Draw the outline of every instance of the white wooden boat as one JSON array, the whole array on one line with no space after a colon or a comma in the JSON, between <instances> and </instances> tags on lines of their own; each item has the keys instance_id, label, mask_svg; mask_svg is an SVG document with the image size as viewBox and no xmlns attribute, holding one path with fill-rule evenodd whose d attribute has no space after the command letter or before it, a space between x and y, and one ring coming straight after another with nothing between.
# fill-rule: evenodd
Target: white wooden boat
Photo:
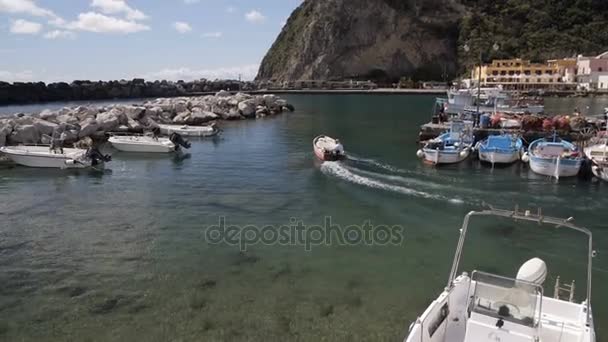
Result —
<instances>
[{"instance_id":1,"label":"white wooden boat","mask_svg":"<svg viewBox=\"0 0 608 342\"><path fill-rule=\"evenodd\" d=\"M558 179L562 177L572 177L578 174L582 164L582 156L575 145L565 140L559 139L554 136L553 140L544 138L533 141L530 145L527 153L522 157L522 161L526 162L528 161L533 172L543 175L549 176Z\"/></svg>"},{"instance_id":2,"label":"white wooden boat","mask_svg":"<svg viewBox=\"0 0 608 342\"><path fill-rule=\"evenodd\" d=\"M608 142L605 138L603 140L584 149L585 155L593 164L591 167L593 174L600 179L608 182Z\"/></svg>"},{"instance_id":3,"label":"white wooden boat","mask_svg":"<svg viewBox=\"0 0 608 342\"><path fill-rule=\"evenodd\" d=\"M143 135L113 135L108 140L112 145L115 148L120 151L127 152L150 153L171 153L179 150L180 146L186 148L190 148L190 143L182 139L179 134L174 133L168 138Z\"/></svg>"},{"instance_id":4,"label":"white wooden boat","mask_svg":"<svg viewBox=\"0 0 608 342\"><path fill-rule=\"evenodd\" d=\"M461 162L468 158L473 148L472 123L457 121L450 122L450 130L434 139L428 141L422 149L417 151L417 156L427 162L435 165L444 164L452 164Z\"/></svg>"},{"instance_id":5,"label":"white wooden boat","mask_svg":"<svg viewBox=\"0 0 608 342\"><path fill-rule=\"evenodd\" d=\"M592 234L588 229L574 225L570 219L565 220L532 214L528 211L524 212L491 209L467 214L463 223L448 283L444 290L410 326L405 342L552 342L596 342L591 306L592 260L596 253L592 249ZM586 235L588 251L586 273L587 271L586 299L580 303L574 302L574 286L561 286L557 276L553 297L549 297L543 285L547 274L547 266L543 260L534 258L523 264L515 277L488 273L478 270L458 274L470 218L474 216L484 216L496 219L511 219L517 222L531 221L539 224L571 229ZM557 271L552 269L551 273L555 275Z\"/></svg>"},{"instance_id":6,"label":"white wooden boat","mask_svg":"<svg viewBox=\"0 0 608 342\"><path fill-rule=\"evenodd\" d=\"M94 149L85 150L85 149L66 148L60 149L58 148L53 150L48 146L36 146L20 145L18 146L8 146L0 147L0 151L16 164L29 167L44 168L75 169L79 169L91 167L100 167L106 162L110 161L112 157L102 155L98 150Z\"/></svg>"},{"instance_id":7,"label":"white wooden boat","mask_svg":"<svg viewBox=\"0 0 608 342\"><path fill-rule=\"evenodd\" d=\"M346 158L346 154L339 140L326 136L322 135L316 137L313 141L313 149L316 156L322 161L334 161Z\"/></svg>"},{"instance_id":8,"label":"white wooden boat","mask_svg":"<svg viewBox=\"0 0 608 342\"><path fill-rule=\"evenodd\" d=\"M174 125L163 124L159 124L160 132L165 135L170 135L173 133L177 133L182 136L189 137L209 137L217 135L221 131L216 124L213 124L205 126Z\"/></svg>"}]
</instances>

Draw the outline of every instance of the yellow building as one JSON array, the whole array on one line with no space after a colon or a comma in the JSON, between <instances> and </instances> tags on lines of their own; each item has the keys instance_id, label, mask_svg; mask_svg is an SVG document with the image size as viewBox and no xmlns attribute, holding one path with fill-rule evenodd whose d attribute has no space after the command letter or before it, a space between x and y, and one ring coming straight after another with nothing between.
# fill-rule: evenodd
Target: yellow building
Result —
<instances>
[{"instance_id":1,"label":"yellow building","mask_svg":"<svg viewBox=\"0 0 608 342\"><path fill-rule=\"evenodd\" d=\"M507 59L503 60L493 60L491 64L486 64L481 67L481 85L487 87L501 86L505 89L536 89L540 88L547 89L562 89L576 86L574 82L574 74L576 67L576 59L568 60L570 59L551 60L544 64L540 63L532 63L528 60L518 59ZM480 69L478 66L472 70L472 77L471 81L476 84L478 82Z\"/></svg>"}]
</instances>

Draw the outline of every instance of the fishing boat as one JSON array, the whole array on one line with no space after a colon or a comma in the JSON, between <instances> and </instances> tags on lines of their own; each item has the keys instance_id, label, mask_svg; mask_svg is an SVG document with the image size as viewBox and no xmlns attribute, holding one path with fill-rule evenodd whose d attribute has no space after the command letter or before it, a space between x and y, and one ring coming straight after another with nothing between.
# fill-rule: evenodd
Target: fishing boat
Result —
<instances>
[{"instance_id":1,"label":"fishing boat","mask_svg":"<svg viewBox=\"0 0 608 342\"><path fill-rule=\"evenodd\" d=\"M452 121L450 124L450 130L434 139L428 141L423 148L417 151L417 156L434 165L445 164L451 164L458 163L466 159L470 154L473 146L472 123L460 121Z\"/></svg>"},{"instance_id":2,"label":"fishing boat","mask_svg":"<svg viewBox=\"0 0 608 342\"><path fill-rule=\"evenodd\" d=\"M313 148L314 152L318 159L322 161L334 161L343 159L347 156L342 145L339 140L324 135L320 135L313 139Z\"/></svg>"},{"instance_id":3,"label":"fishing boat","mask_svg":"<svg viewBox=\"0 0 608 342\"><path fill-rule=\"evenodd\" d=\"M583 158L577 147L570 142L557 138L555 134L552 139L543 138L533 141L530 145L527 152L522 157L522 161L529 162L531 170L538 174L554 177L558 179L562 177L572 177L578 174L581 167Z\"/></svg>"},{"instance_id":4,"label":"fishing boat","mask_svg":"<svg viewBox=\"0 0 608 342\"><path fill-rule=\"evenodd\" d=\"M120 151L127 152L152 153L170 153L179 151L181 147L188 149L192 146L188 141L183 139L178 133L172 133L169 138L146 135L113 135L107 140L111 143L113 147Z\"/></svg>"},{"instance_id":5,"label":"fishing boat","mask_svg":"<svg viewBox=\"0 0 608 342\"><path fill-rule=\"evenodd\" d=\"M540 211L535 215L529 211L521 212L517 208L513 211L493 209L470 212L465 216L447 285L443 291L410 326L405 342L480 342L489 341L516 342L533 341L552 342L596 342L591 305L592 262L595 252L592 248L592 233L587 229L573 224L571 218L567 220L543 216ZM562 284L557 276L553 297L547 297L544 284L549 269L543 260L536 257L523 263L516 275L502 275L489 273L482 270L474 270L470 273L464 272L458 275L470 219L479 216L487 217L493 220L514 220L514 222L533 222L543 226L552 226L576 231L586 236L585 247L588 248L586 271L587 275L586 292L586 299L578 304L574 299L574 281L570 284ZM552 269L551 274L557 274L556 270Z\"/></svg>"},{"instance_id":6,"label":"fishing boat","mask_svg":"<svg viewBox=\"0 0 608 342\"><path fill-rule=\"evenodd\" d=\"M493 164L510 164L515 162L520 159L523 152L523 143L522 139L514 135L508 134L502 135L492 135L481 141L476 145L476 149L478 152L479 159L484 162L487 162Z\"/></svg>"},{"instance_id":7,"label":"fishing boat","mask_svg":"<svg viewBox=\"0 0 608 342\"><path fill-rule=\"evenodd\" d=\"M21 145L17 146L8 146L0 147L0 151L16 164L29 167L44 168L75 169L80 169L92 167L101 167L106 162L111 160L111 156L102 154L96 149L57 148L52 148L49 146L40 146Z\"/></svg>"},{"instance_id":8,"label":"fishing boat","mask_svg":"<svg viewBox=\"0 0 608 342\"><path fill-rule=\"evenodd\" d=\"M591 169L594 175L600 179L608 181L608 138L604 138L598 141L584 149L585 155L592 163Z\"/></svg>"},{"instance_id":9,"label":"fishing boat","mask_svg":"<svg viewBox=\"0 0 608 342\"><path fill-rule=\"evenodd\" d=\"M220 131L219 127L214 123L213 124L205 126L174 125L163 124L159 124L160 132L165 135L170 135L173 133L177 133L182 136L189 137L209 137L217 135Z\"/></svg>"}]
</instances>

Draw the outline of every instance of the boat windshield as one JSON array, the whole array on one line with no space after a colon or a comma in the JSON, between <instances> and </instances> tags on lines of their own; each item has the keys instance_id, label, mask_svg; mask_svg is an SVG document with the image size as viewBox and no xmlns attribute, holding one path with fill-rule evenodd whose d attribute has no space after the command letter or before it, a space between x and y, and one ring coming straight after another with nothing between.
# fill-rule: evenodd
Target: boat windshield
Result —
<instances>
[{"instance_id":1,"label":"boat windshield","mask_svg":"<svg viewBox=\"0 0 608 342\"><path fill-rule=\"evenodd\" d=\"M519 280L511 279L487 273L475 271L471 279L475 282L475 289L471 304L470 310L481 314L490 316L530 327L535 327L540 318L540 311L537 311L537 306L540 310L542 299L542 287L537 285Z\"/></svg>"}]
</instances>

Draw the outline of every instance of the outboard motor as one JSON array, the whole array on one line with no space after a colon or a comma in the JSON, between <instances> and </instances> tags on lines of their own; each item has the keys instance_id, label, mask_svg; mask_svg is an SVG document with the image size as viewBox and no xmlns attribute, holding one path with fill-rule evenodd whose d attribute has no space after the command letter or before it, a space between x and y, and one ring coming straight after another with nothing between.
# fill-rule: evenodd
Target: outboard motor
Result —
<instances>
[{"instance_id":1,"label":"outboard motor","mask_svg":"<svg viewBox=\"0 0 608 342\"><path fill-rule=\"evenodd\" d=\"M188 149L191 147L191 143L187 140L183 139L183 138L180 134L176 133L172 133L168 139L176 145L176 149L180 146L186 149Z\"/></svg>"},{"instance_id":2,"label":"outboard motor","mask_svg":"<svg viewBox=\"0 0 608 342\"><path fill-rule=\"evenodd\" d=\"M109 155L104 155L100 152L98 148L90 148L87 150L86 157L91 160L91 165L95 166L100 164L101 163L110 162L113 158Z\"/></svg>"}]
</instances>

